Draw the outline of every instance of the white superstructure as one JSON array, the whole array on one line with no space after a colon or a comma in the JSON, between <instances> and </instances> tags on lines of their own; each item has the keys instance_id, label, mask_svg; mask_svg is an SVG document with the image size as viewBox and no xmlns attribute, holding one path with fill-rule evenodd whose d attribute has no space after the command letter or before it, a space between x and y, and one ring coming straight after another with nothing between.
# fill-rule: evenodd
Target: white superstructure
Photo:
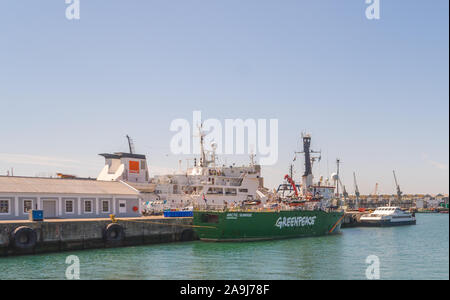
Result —
<instances>
[{"instance_id":1,"label":"white superstructure","mask_svg":"<svg viewBox=\"0 0 450 300\"><path fill-rule=\"evenodd\" d=\"M156 176L152 181L156 186L155 192L159 199L166 202L171 207L182 207L188 205L200 205L204 204L218 206L222 206L225 204L239 204L244 201L249 200L255 200L259 197L257 191L262 185L262 179L260 176L260 166L229 167L209 167L196 166L187 170L186 174L180 175L172 175Z\"/></svg>"},{"instance_id":2,"label":"white superstructure","mask_svg":"<svg viewBox=\"0 0 450 300\"><path fill-rule=\"evenodd\" d=\"M180 208L193 205L200 206L204 205L220 207L226 205L240 205L245 201L264 200L264 198L258 190L263 187L263 179L261 176L261 166L254 163L254 156L251 156L251 161L249 165L237 167L235 166L219 166L216 162L216 144L211 145L212 151L206 151L204 147L204 135L200 130L201 154L199 161L194 160L194 166L190 168L183 174L156 176L152 179L151 183L156 184L155 193L157 197L156 201L163 201L168 207L175 208Z\"/></svg>"}]
</instances>

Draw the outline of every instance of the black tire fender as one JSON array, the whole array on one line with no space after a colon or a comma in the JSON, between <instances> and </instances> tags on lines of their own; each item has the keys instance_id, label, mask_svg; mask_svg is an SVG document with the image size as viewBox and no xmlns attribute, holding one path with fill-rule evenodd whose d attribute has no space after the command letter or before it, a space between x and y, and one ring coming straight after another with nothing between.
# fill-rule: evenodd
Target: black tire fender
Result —
<instances>
[{"instance_id":1,"label":"black tire fender","mask_svg":"<svg viewBox=\"0 0 450 300\"><path fill-rule=\"evenodd\" d=\"M35 230L29 227L25 226L21 226L17 228L11 233L11 244L14 248L19 249L30 249L34 248L37 242L37 235Z\"/></svg>"},{"instance_id":2,"label":"black tire fender","mask_svg":"<svg viewBox=\"0 0 450 300\"><path fill-rule=\"evenodd\" d=\"M112 242L117 242L122 241L125 237L125 233L123 228L120 224L116 223L111 223L106 226L106 227L104 231L104 235L103 236L105 241Z\"/></svg>"}]
</instances>

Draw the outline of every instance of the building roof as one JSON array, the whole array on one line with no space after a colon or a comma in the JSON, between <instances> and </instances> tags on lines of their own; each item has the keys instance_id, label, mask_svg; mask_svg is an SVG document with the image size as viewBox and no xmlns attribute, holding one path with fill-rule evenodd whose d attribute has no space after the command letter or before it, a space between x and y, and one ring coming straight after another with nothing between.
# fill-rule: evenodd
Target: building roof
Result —
<instances>
[{"instance_id":1,"label":"building roof","mask_svg":"<svg viewBox=\"0 0 450 300\"><path fill-rule=\"evenodd\" d=\"M139 191L143 193L153 193L156 189L156 184L150 183L141 183L125 182L126 184Z\"/></svg>"},{"instance_id":2,"label":"building roof","mask_svg":"<svg viewBox=\"0 0 450 300\"><path fill-rule=\"evenodd\" d=\"M139 194L137 191L120 182L114 181L103 181L80 179L38 178L40 177L22 177L0 176L0 193L16 193L61 194L73 194L96 195L133 195L135 196Z\"/></svg>"}]
</instances>

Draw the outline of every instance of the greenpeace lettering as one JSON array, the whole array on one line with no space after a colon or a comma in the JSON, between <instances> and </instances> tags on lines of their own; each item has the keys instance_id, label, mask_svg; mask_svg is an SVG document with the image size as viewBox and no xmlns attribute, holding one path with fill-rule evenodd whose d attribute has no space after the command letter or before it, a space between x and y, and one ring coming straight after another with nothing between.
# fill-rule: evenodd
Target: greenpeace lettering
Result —
<instances>
[{"instance_id":1,"label":"greenpeace lettering","mask_svg":"<svg viewBox=\"0 0 450 300\"><path fill-rule=\"evenodd\" d=\"M314 216L311 216L313 217L291 217L285 218L287 217L281 217L276 221L275 226L281 229L285 227L296 227L311 226L315 224L315 219L318 217Z\"/></svg>"}]
</instances>

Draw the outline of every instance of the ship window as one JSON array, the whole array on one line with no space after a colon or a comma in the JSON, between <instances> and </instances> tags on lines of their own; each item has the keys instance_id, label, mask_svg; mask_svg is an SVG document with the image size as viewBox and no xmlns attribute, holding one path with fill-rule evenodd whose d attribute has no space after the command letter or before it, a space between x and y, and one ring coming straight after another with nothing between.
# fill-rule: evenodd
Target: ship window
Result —
<instances>
[{"instance_id":1,"label":"ship window","mask_svg":"<svg viewBox=\"0 0 450 300\"><path fill-rule=\"evenodd\" d=\"M248 189L239 189L239 192L242 193L248 193Z\"/></svg>"},{"instance_id":2,"label":"ship window","mask_svg":"<svg viewBox=\"0 0 450 300\"><path fill-rule=\"evenodd\" d=\"M214 195L222 195L223 193L223 189L221 188L210 188L207 193L207 194Z\"/></svg>"},{"instance_id":3,"label":"ship window","mask_svg":"<svg viewBox=\"0 0 450 300\"><path fill-rule=\"evenodd\" d=\"M225 195L229 196L233 196L237 195L237 190L235 189L230 188L226 188L225 191Z\"/></svg>"}]
</instances>

